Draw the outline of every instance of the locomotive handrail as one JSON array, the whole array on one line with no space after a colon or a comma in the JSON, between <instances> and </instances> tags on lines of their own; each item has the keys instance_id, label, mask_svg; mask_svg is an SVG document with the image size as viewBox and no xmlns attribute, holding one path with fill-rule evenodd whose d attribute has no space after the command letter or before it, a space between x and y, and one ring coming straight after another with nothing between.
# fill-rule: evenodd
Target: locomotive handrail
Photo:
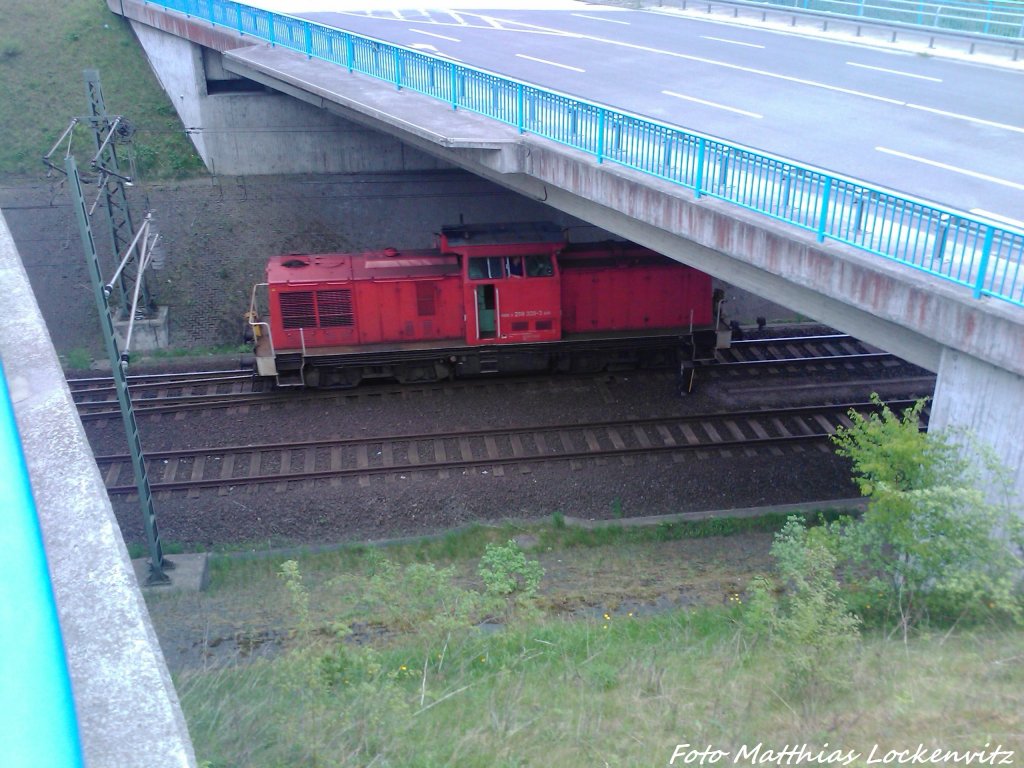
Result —
<instances>
[{"instance_id":1,"label":"locomotive handrail","mask_svg":"<svg viewBox=\"0 0 1024 768\"><path fill-rule=\"evenodd\" d=\"M197 17L226 28L339 65L443 101L454 109L462 108L593 155L599 163L609 161L692 190L696 198L708 195L814 233L818 241L834 240L968 288L975 298L991 297L1024 307L1024 231L981 217L737 144L425 53L292 16L264 10L230 0L144 0L151 4Z\"/></svg>"},{"instance_id":2,"label":"locomotive handrail","mask_svg":"<svg viewBox=\"0 0 1024 768\"><path fill-rule=\"evenodd\" d=\"M4 720L4 765L13 768L27 768L46 765L78 768L84 764L66 657L35 504L11 402L7 381L0 362L0 482L4 503L0 526L0 611L0 658L4 659L6 671L0 689L0 711Z\"/></svg>"},{"instance_id":3,"label":"locomotive handrail","mask_svg":"<svg viewBox=\"0 0 1024 768\"><path fill-rule=\"evenodd\" d=\"M267 288L269 293L269 283L258 283L253 286L251 293L250 309L246 314L250 327L253 329L253 337L254 343L258 340L259 335L256 331L257 328L264 328L266 333L266 337L270 346L271 357L276 357L276 352L273 341L270 324L268 322L259 320L260 315L257 308L257 300L256 296L257 290L261 287Z\"/></svg>"}]
</instances>

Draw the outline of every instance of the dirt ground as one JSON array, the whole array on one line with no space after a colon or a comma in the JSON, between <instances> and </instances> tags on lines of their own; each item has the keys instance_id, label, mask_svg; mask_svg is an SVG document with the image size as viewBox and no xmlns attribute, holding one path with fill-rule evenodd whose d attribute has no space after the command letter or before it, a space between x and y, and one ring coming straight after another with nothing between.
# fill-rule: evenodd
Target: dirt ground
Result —
<instances>
[{"instance_id":1,"label":"dirt ground","mask_svg":"<svg viewBox=\"0 0 1024 768\"><path fill-rule=\"evenodd\" d=\"M763 532L728 536L593 548L579 547L549 551L531 548L529 535L520 537L530 558L539 560L545 571L539 602L550 614L608 623L695 605L729 605L739 600L753 577L771 572L769 550L773 536ZM150 614L169 666L175 672L198 670L271 656L285 649L295 618L280 580L270 576L241 585L199 593L161 593L158 588L146 592ZM340 617L331 611L332 602L314 583L311 588L314 625L328 626ZM459 565L459 580L467 586L482 589L474 573L475 561Z\"/></svg>"}]
</instances>

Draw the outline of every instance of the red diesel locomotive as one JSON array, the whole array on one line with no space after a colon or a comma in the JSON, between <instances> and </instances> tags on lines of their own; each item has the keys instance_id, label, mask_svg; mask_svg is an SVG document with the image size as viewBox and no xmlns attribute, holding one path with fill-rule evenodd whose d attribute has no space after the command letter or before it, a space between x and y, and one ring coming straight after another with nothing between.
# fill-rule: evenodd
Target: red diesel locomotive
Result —
<instances>
[{"instance_id":1,"label":"red diesel locomotive","mask_svg":"<svg viewBox=\"0 0 1024 768\"><path fill-rule=\"evenodd\" d=\"M255 341L256 375L272 378L278 386L353 387L365 379L386 378L406 382L428 382L456 376L533 371L588 371L682 363L684 370L694 361L711 360L718 345L728 345L729 331L720 332L710 276L631 243L612 241L572 244L556 224L544 222L502 225L463 225L443 227L435 249L403 251L393 249L355 254L285 255L269 259L265 282L255 286L248 318Z\"/></svg>"}]
</instances>

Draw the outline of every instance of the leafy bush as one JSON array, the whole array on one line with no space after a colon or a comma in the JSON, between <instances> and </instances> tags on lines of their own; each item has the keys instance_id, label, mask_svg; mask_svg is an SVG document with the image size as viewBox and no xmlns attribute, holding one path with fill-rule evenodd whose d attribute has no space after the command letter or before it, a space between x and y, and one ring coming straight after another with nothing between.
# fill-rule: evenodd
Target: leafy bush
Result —
<instances>
[{"instance_id":1,"label":"leafy bush","mask_svg":"<svg viewBox=\"0 0 1024 768\"><path fill-rule=\"evenodd\" d=\"M960 433L923 433L919 426L923 399L898 417L874 395L873 400L881 410L866 417L851 411L852 426L840 429L833 438L839 454L852 460L856 483L871 503L861 520L834 523L826 529L846 584L860 584L861 602L878 595L904 631L927 620L962 616L981 606L1021 619L1020 582L1024 525L1010 503L1006 474L994 457Z\"/></svg>"},{"instance_id":2,"label":"leafy bush","mask_svg":"<svg viewBox=\"0 0 1024 768\"><path fill-rule=\"evenodd\" d=\"M478 573L485 585L487 594L493 597L518 598L528 599L535 596L544 573L539 561L526 559L525 555L513 539L504 545L488 544L478 566Z\"/></svg>"},{"instance_id":3,"label":"leafy bush","mask_svg":"<svg viewBox=\"0 0 1024 768\"><path fill-rule=\"evenodd\" d=\"M474 621L480 606L480 596L476 592L458 586L454 583L455 567L440 569L430 563L413 563L401 568L384 557L372 558L374 571L365 587L364 594L367 612L383 617L389 628L404 630L450 632L469 627Z\"/></svg>"},{"instance_id":4,"label":"leafy bush","mask_svg":"<svg viewBox=\"0 0 1024 768\"><path fill-rule=\"evenodd\" d=\"M751 584L744 620L748 628L770 640L781 654L789 682L803 689L836 690L850 677L841 660L841 652L854 644L858 638L860 619L847 610L836 575L836 558L818 529L807 529L802 518L793 516L776 536L771 552L775 559L784 590L781 599L775 596L767 579L757 579Z\"/></svg>"}]
</instances>

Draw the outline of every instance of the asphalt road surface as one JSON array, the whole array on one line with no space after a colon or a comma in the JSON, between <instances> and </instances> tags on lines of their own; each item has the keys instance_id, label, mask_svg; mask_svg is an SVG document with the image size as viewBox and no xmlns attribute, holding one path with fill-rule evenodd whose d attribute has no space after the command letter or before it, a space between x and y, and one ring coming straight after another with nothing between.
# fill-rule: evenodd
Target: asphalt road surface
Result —
<instances>
[{"instance_id":1,"label":"asphalt road surface","mask_svg":"<svg viewBox=\"0 0 1024 768\"><path fill-rule=\"evenodd\" d=\"M663 13L587 5L566 0L495 3L462 1L435 10L407 7L407 3L334 0L256 0L253 4L416 49L784 157L1024 228L1024 70L852 44L840 40L745 27Z\"/></svg>"}]
</instances>

